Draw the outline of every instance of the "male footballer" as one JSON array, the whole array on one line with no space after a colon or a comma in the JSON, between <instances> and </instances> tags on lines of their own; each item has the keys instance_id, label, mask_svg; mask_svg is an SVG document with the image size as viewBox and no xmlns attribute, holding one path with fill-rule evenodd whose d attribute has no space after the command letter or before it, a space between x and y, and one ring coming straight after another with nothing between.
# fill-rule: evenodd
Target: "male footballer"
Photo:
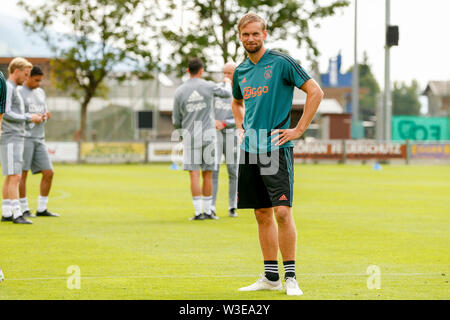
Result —
<instances>
[{"instance_id":1,"label":"male footballer","mask_svg":"<svg viewBox=\"0 0 450 320\"><path fill-rule=\"evenodd\" d=\"M293 58L285 54L264 48L264 41L267 36L266 23L259 15L250 12L241 18L238 25L239 39L248 55L247 59L236 68L233 80L233 95L232 108L238 130L242 139L238 179L238 208L253 208L257 222L260 245L264 261L265 274L256 282L246 287L240 288L239 291L271 290L282 290L278 269L278 248L281 253L285 274L285 289L287 295L303 295L296 279L295 267L297 232L291 209L293 198L293 140L301 137L311 122L323 97L323 92L318 85ZM296 126L290 130L290 117L294 87L298 87L307 94L303 115Z\"/></svg>"},{"instance_id":2,"label":"male footballer","mask_svg":"<svg viewBox=\"0 0 450 320\"><path fill-rule=\"evenodd\" d=\"M224 155L226 166L227 166L229 186L228 195L228 215L231 217L237 217L237 182L238 160L237 132L235 122L231 108L232 97L224 98L220 97L216 97L214 101L214 109L216 122L217 136L217 145L216 147L218 164L217 170L213 171L213 195L211 211L214 213L216 212L216 202L218 193L220 164L223 155ZM224 79L227 78L232 82L234 71L237 65L233 62L227 62L223 68L223 73ZM226 86L226 82L222 82L222 86Z\"/></svg>"},{"instance_id":3,"label":"male footballer","mask_svg":"<svg viewBox=\"0 0 450 320\"><path fill-rule=\"evenodd\" d=\"M25 113L23 100L18 92L17 87L25 82L29 76L32 64L25 59L21 58L15 58L10 63L8 67L9 75L7 82L7 93L5 111L2 122L2 132L0 142L2 169L2 174L6 176L3 184L2 217L2 221L12 221L17 224L31 224L32 222L24 217L20 208L19 197L19 186L22 170L25 129L25 124L33 123L38 124L42 122L42 115L34 113Z\"/></svg>"},{"instance_id":4,"label":"male footballer","mask_svg":"<svg viewBox=\"0 0 450 320\"><path fill-rule=\"evenodd\" d=\"M1 121L3 117L4 111L5 113L6 98L7 94L6 92L7 88L6 81L2 72L0 70L0 128L1 126Z\"/></svg>"},{"instance_id":5,"label":"male footballer","mask_svg":"<svg viewBox=\"0 0 450 320\"><path fill-rule=\"evenodd\" d=\"M19 199L22 212L24 217L36 217L30 211L26 195L26 184L28 172L30 169L33 174L42 173L42 177L40 185L40 194L38 197L38 204L36 216L44 216L55 217L60 216L47 210L48 199L54 174L53 168L45 141L45 124L51 115L47 107L45 99L45 93L40 87L43 76L42 70L39 67L35 66L31 69L30 76L23 86L19 87L18 91L24 101L25 113L34 113L42 115L44 121L40 124L30 123L25 126L25 134L23 158L23 165L21 179L19 186Z\"/></svg>"},{"instance_id":6,"label":"male footballer","mask_svg":"<svg viewBox=\"0 0 450 320\"><path fill-rule=\"evenodd\" d=\"M2 72L0 70L0 131L1 129L1 123L5 109L6 101L6 81ZM4 276L2 271L0 267L0 281L1 283L4 279Z\"/></svg>"},{"instance_id":7,"label":"male footballer","mask_svg":"<svg viewBox=\"0 0 450 320\"><path fill-rule=\"evenodd\" d=\"M172 119L174 127L181 130L183 142L183 169L189 171L192 198L195 214L190 220L217 219L217 216L210 211L212 198L212 171L216 170L217 165L216 154L216 134L213 104L213 100L215 96L226 97L231 97L231 88L228 79L228 88L219 86L213 82L202 79L203 71L203 61L199 58L194 58L189 60L188 67L189 79L178 88L175 93L174 104ZM200 183L200 172L203 179L203 184Z\"/></svg>"}]
</instances>

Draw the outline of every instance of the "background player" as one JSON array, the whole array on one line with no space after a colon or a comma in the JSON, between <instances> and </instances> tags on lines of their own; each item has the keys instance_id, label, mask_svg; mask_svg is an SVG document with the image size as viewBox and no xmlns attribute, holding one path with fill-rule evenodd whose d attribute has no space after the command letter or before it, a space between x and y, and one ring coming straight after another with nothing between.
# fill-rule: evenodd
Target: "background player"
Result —
<instances>
[{"instance_id":1,"label":"background player","mask_svg":"<svg viewBox=\"0 0 450 320\"><path fill-rule=\"evenodd\" d=\"M299 138L305 131L312 120L323 96L323 92L317 84L294 59L287 55L264 48L264 44L267 34L265 21L254 13L248 13L242 17L238 24L239 38L249 57L236 68L233 81L233 97L232 107L237 126L243 138L238 180L238 208L253 208L258 225L259 239L264 260L265 274L254 284L238 289L242 291L267 290L281 290L282 286L278 272L278 248L281 252L285 273L285 286L287 295L299 295L303 294L298 285L295 274L295 261L297 233L291 210L293 194L293 144L291 140ZM293 93L295 86L306 92L307 96L302 117L295 128L289 130Z\"/></svg>"},{"instance_id":2,"label":"background player","mask_svg":"<svg viewBox=\"0 0 450 320\"><path fill-rule=\"evenodd\" d=\"M47 210L48 198L54 174L53 168L45 141L45 123L51 116L45 101L45 93L40 87L43 76L42 70L35 65L30 72L30 76L23 86L19 87L18 91L23 99L25 108L25 113L34 113L42 115L44 121L39 124L30 123L25 126L26 134L25 134L23 158L23 169L19 186L20 205L24 217L35 217L30 211L26 195L26 184L28 171L31 170L33 174L42 172L42 177L40 185L40 194L38 198L38 206L36 216L50 216L55 217L60 216Z\"/></svg>"},{"instance_id":3,"label":"background player","mask_svg":"<svg viewBox=\"0 0 450 320\"><path fill-rule=\"evenodd\" d=\"M8 66L9 76L7 83L7 96L4 116L2 122L2 131L0 143L2 167L2 174L6 176L3 184L2 221L12 221L19 224L31 224L32 222L23 217L20 207L18 188L22 172L25 124L32 122L37 124L42 122L42 117L38 114L25 113L23 100L17 90L17 86L23 84L28 77L33 65L23 58L14 58Z\"/></svg>"},{"instance_id":4,"label":"background player","mask_svg":"<svg viewBox=\"0 0 450 320\"><path fill-rule=\"evenodd\" d=\"M0 130L1 128L1 123L5 109L6 101L6 81L2 72L0 70ZM0 282L4 280L4 276L2 271L0 267Z\"/></svg>"},{"instance_id":5,"label":"background player","mask_svg":"<svg viewBox=\"0 0 450 320\"><path fill-rule=\"evenodd\" d=\"M237 182L238 160L237 132L235 122L231 108L232 97L224 98L216 97L214 101L214 109L216 122L217 136L217 146L216 146L218 165L217 170L213 172L213 194L211 210L215 215L216 209L216 204L218 189L218 184L221 158L224 153L226 162L229 179L229 191L228 195L229 205L229 217L237 217L236 209L237 207ZM224 79L227 78L232 82L234 71L237 65L233 62L229 62L224 65L223 70ZM222 82L221 86L226 86L226 82Z\"/></svg>"},{"instance_id":6,"label":"background player","mask_svg":"<svg viewBox=\"0 0 450 320\"><path fill-rule=\"evenodd\" d=\"M216 136L213 102L214 96L231 97L231 89L229 83L227 88L223 88L212 82L208 81L202 79L203 71L203 64L201 59L195 57L189 61L188 66L189 79L178 88L175 93L174 105L172 119L174 127L181 130L183 142L183 170L189 170L191 191L195 213L194 217L190 220L216 219L217 217L211 213L210 209L212 197L212 171L216 170L217 164L215 152ZM200 184L200 170L203 180L203 185Z\"/></svg>"},{"instance_id":7,"label":"background player","mask_svg":"<svg viewBox=\"0 0 450 320\"><path fill-rule=\"evenodd\" d=\"M7 87L5 78L2 72L0 70L0 128L1 126L1 121L3 117L3 115L5 111L6 100L7 92L6 94Z\"/></svg>"}]
</instances>

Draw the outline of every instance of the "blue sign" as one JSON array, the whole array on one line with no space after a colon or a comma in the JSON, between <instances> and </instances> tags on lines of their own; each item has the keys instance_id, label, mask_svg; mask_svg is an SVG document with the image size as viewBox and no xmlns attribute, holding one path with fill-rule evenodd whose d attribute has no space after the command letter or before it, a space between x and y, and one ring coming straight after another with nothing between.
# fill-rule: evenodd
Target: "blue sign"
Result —
<instances>
[{"instance_id":1,"label":"blue sign","mask_svg":"<svg viewBox=\"0 0 450 320\"><path fill-rule=\"evenodd\" d=\"M341 72L342 57L340 53L335 57L329 59L329 64L328 73L324 74L321 74L321 81L322 87L352 87L352 72L350 72L343 74Z\"/></svg>"}]
</instances>

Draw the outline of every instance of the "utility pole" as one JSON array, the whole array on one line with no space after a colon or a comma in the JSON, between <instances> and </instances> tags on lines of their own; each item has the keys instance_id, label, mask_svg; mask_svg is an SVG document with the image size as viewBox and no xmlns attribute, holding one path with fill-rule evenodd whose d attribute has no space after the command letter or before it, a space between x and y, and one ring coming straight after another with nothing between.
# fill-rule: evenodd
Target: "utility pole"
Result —
<instances>
[{"instance_id":1,"label":"utility pole","mask_svg":"<svg viewBox=\"0 0 450 320\"><path fill-rule=\"evenodd\" d=\"M384 113L384 93L381 93L376 95L376 128L375 126L376 133L376 140L381 141L385 140L384 137L385 132L384 125L385 120Z\"/></svg>"},{"instance_id":2,"label":"utility pole","mask_svg":"<svg viewBox=\"0 0 450 320\"><path fill-rule=\"evenodd\" d=\"M384 117L385 115L384 122L384 140L391 140L392 110L391 92L390 85L390 45L387 40L388 36L388 31L390 23L390 0L386 0L385 17L385 33L386 37L385 52L385 70L384 93Z\"/></svg>"},{"instance_id":3,"label":"utility pole","mask_svg":"<svg viewBox=\"0 0 450 320\"><path fill-rule=\"evenodd\" d=\"M355 124L359 119L359 68L357 56L357 4L358 0L355 0L354 26L354 64L352 78L352 119Z\"/></svg>"},{"instance_id":4,"label":"utility pole","mask_svg":"<svg viewBox=\"0 0 450 320\"><path fill-rule=\"evenodd\" d=\"M386 37L385 54L385 67L384 100L383 107L384 105L384 135L385 133L384 139L388 141L392 139L392 102L390 80L390 48L393 46L398 46L399 36L399 27L397 26L390 25L390 0L386 0L386 24L385 33Z\"/></svg>"}]
</instances>

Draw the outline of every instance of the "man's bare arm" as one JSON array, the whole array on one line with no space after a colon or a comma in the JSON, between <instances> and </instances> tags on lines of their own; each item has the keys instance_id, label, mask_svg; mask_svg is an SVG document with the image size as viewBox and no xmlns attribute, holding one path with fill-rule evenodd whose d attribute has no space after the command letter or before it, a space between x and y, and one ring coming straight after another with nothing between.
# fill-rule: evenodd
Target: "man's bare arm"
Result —
<instances>
[{"instance_id":1,"label":"man's bare arm","mask_svg":"<svg viewBox=\"0 0 450 320\"><path fill-rule=\"evenodd\" d=\"M279 134L273 138L272 142L276 141L276 145L281 145L291 140L297 139L301 137L308 127L313 119L322 100L323 96L323 92L319 85L312 79L310 79L303 84L301 88L307 95L305 104L303 114L301 118L295 128L291 129L280 129L274 130L271 135Z\"/></svg>"},{"instance_id":2,"label":"man's bare arm","mask_svg":"<svg viewBox=\"0 0 450 320\"><path fill-rule=\"evenodd\" d=\"M310 79L302 85L301 89L307 94L306 102L305 103L304 110L303 114L296 127L297 130L302 134L304 133L310 124L313 119L322 100L324 94L322 90L318 84L312 79Z\"/></svg>"},{"instance_id":3,"label":"man's bare arm","mask_svg":"<svg viewBox=\"0 0 450 320\"><path fill-rule=\"evenodd\" d=\"M235 121L236 127L238 130L240 142L242 141L244 134L243 124L245 111L244 100L238 100L234 98L233 97L232 104L232 110Z\"/></svg>"},{"instance_id":4,"label":"man's bare arm","mask_svg":"<svg viewBox=\"0 0 450 320\"><path fill-rule=\"evenodd\" d=\"M234 98L233 97L232 104L232 110L236 125L236 126L238 129L242 129L242 127L244 119L245 108L244 107L244 100L238 100Z\"/></svg>"}]
</instances>

